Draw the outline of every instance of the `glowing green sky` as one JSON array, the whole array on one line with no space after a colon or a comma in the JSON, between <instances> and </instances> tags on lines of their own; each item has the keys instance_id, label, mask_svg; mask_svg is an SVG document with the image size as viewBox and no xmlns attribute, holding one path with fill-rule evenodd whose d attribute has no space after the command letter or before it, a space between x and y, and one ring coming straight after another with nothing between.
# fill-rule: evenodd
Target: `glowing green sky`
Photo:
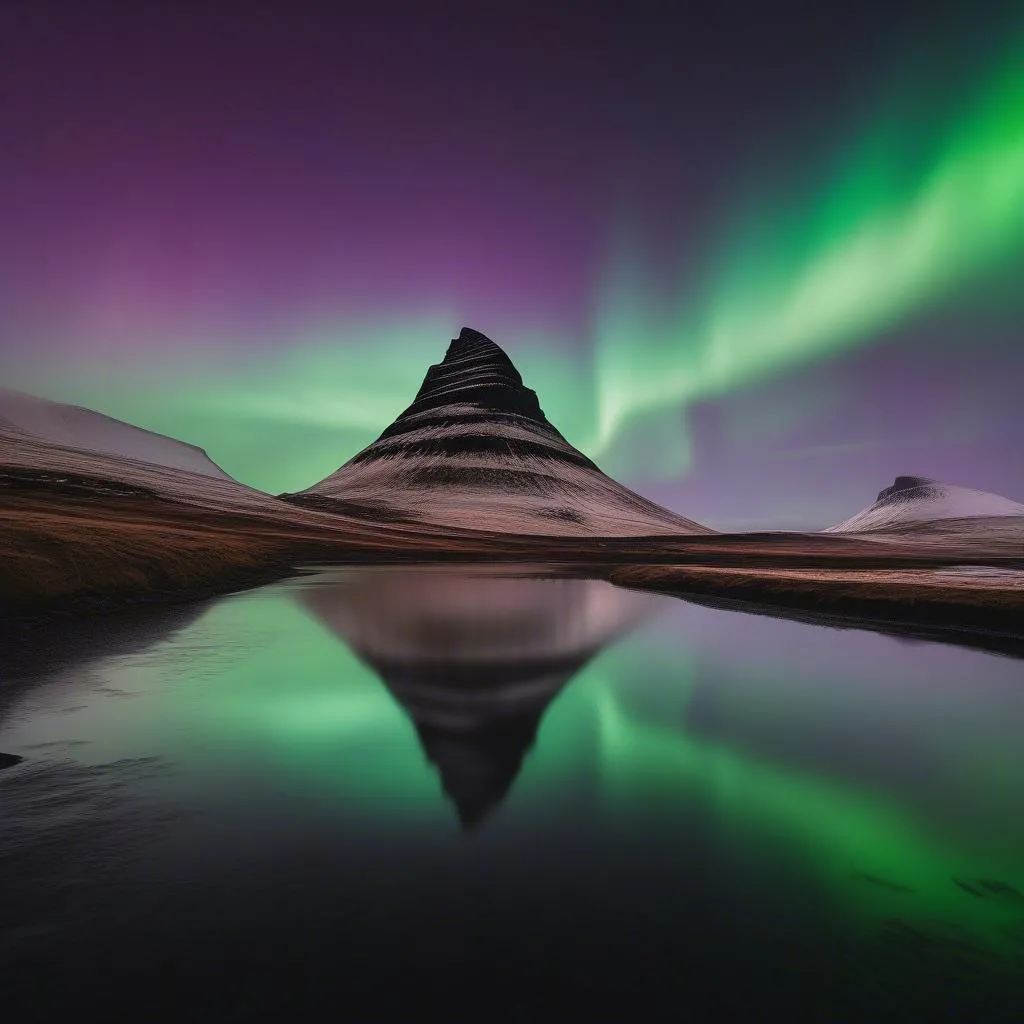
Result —
<instances>
[{"instance_id":1,"label":"glowing green sky","mask_svg":"<svg viewBox=\"0 0 1024 1024\"><path fill-rule=\"evenodd\" d=\"M626 253L605 291L596 325L597 421L588 445L591 454L612 446L634 416L734 389L804 361L825 359L847 347L876 341L901 318L941 302L1021 250L1024 236L1024 73L1020 52L1014 52L924 147L910 122L897 125L885 117L850 148L837 173L817 195L801 197L787 210L774 200L741 224L710 281L706 297L687 290L680 305L659 309L656 297L643 294L644 270ZM928 156L914 158L922 147Z\"/></svg>"},{"instance_id":2,"label":"glowing green sky","mask_svg":"<svg viewBox=\"0 0 1024 1024\"><path fill-rule=\"evenodd\" d=\"M1014 266L1024 247L1024 47L1014 45L978 71L963 95L910 102L898 94L850 131L825 171L797 136L786 141L789 167L800 168L800 188L762 186L752 198L721 203L716 237L685 243L700 248L699 271L673 287L654 286L664 268L644 257L643 229L619 245L594 288L589 326L581 338L568 338L528 312L477 326L506 346L556 427L608 471L627 480L678 480L692 464L685 416L695 402L747 391L797 368L827 362L855 347L882 343L911 319L932 313ZM125 352L118 357L38 362L30 351L11 361L11 384L59 399L75 401L208 448L210 456L240 480L271 492L300 489L330 473L371 440L410 402L428 365L438 360L464 317L458 304L441 302L431 311L354 319L328 316L293 329L286 343L248 346L243 360L229 347L180 339L171 326L147 344L144 360ZM810 393L777 410L779 424L821 404Z\"/></svg>"}]
</instances>

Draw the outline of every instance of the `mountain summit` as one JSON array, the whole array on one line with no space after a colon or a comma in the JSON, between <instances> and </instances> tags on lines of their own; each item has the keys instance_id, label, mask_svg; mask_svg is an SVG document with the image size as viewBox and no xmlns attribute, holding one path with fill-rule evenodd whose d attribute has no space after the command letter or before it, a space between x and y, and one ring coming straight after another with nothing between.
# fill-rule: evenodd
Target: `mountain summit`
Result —
<instances>
[{"instance_id":1,"label":"mountain summit","mask_svg":"<svg viewBox=\"0 0 1024 1024\"><path fill-rule=\"evenodd\" d=\"M708 533L712 531L661 507L615 482L568 442L545 417L535 392L524 385L520 374L504 351L484 334L465 327L451 343L442 362L431 366L412 404L375 441L326 479L298 494L284 495L289 501L330 511L361 510L364 515L394 521L522 534L610 536Z\"/></svg>"},{"instance_id":2,"label":"mountain summit","mask_svg":"<svg viewBox=\"0 0 1024 1024\"><path fill-rule=\"evenodd\" d=\"M483 334L465 326L457 338L451 341L443 361L430 367L413 403L383 436L387 436L402 419L430 410L442 408L452 402L469 403L484 409L521 416L552 429L540 407L536 392L524 386L521 375L503 350Z\"/></svg>"}]
</instances>

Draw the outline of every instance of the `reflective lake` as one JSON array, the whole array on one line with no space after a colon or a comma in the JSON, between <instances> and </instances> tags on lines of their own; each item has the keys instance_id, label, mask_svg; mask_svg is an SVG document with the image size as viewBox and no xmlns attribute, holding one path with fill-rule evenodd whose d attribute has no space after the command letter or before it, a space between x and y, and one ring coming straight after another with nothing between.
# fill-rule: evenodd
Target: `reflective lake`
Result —
<instances>
[{"instance_id":1,"label":"reflective lake","mask_svg":"<svg viewBox=\"0 0 1024 1024\"><path fill-rule=\"evenodd\" d=\"M0 752L24 759L0 771L0 996L20 1022L89 1009L143 1019L250 1020L329 1013L342 1021L427 1009L518 1020L578 1011L637 1019L765 1019L776 1010L819 1021L1022 1020L1024 984L1024 662L968 649L733 612L613 588L600 580L546 578L541 568L337 569L196 606L53 625L6 645L0 687Z\"/></svg>"}]
</instances>

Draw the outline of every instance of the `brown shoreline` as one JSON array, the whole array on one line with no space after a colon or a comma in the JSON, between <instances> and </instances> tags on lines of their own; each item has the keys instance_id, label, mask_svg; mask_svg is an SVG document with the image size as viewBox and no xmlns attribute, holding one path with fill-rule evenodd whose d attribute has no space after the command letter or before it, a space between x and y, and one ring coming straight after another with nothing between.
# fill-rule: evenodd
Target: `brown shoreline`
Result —
<instances>
[{"instance_id":1,"label":"brown shoreline","mask_svg":"<svg viewBox=\"0 0 1024 1024\"><path fill-rule=\"evenodd\" d=\"M1018 543L966 536L967 543L889 539L882 542L838 535L773 533L672 537L600 538L504 536L468 531L446 531L414 524L374 523L324 514L320 523L297 511L291 522L287 502L275 503L273 517L215 510L146 493L103 494L94 480L63 488L43 480L8 480L0 493L0 619L25 619L105 611L124 606L180 603L259 585L297 573L303 565L455 561L558 562L626 586L859 614L914 608L916 613L953 614L975 621L1007 620L1024 629L1024 587L935 578L932 570L963 563L1001 568L1024 568L1024 552Z\"/></svg>"},{"instance_id":2,"label":"brown shoreline","mask_svg":"<svg viewBox=\"0 0 1024 1024\"><path fill-rule=\"evenodd\" d=\"M984 583L947 577L932 569L855 571L843 570L748 570L738 567L648 566L612 567L607 578L617 585L667 594L692 602L756 614L788 618L841 628L865 628L925 639L969 634L976 640L972 645L1024 656L1024 585L996 580Z\"/></svg>"}]
</instances>

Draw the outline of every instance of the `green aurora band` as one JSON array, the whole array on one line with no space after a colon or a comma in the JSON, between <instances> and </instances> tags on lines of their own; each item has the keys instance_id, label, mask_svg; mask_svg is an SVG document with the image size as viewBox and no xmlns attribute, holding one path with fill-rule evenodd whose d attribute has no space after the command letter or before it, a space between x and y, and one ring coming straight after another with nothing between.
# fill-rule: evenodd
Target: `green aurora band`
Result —
<instances>
[{"instance_id":1,"label":"green aurora band","mask_svg":"<svg viewBox=\"0 0 1024 1024\"><path fill-rule=\"evenodd\" d=\"M676 479L691 463L682 415L690 404L734 392L794 369L882 339L887 331L991 279L1024 249L1024 45L1016 45L935 125L934 104L896 116L891 103L837 160L838 170L788 204L778 195L764 197L733 217L727 240L708 247L707 274L668 300L652 288L638 245L620 247L594 297L587 348L575 352L543 325L475 323L508 347L527 384L537 389L546 413L567 438L613 473L633 480ZM389 322L330 321L295 331L287 344L248 352L243 367L227 350L206 344L203 356L179 354L195 346L163 338L164 362L149 355L145 369L124 359L21 373L14 386L87 406L205 447L217 462L245 483L270 491L302 489L324 476L373 439L408 403L462 318L456 308L440 307L417 316L404 311Z\"/></svg>"},{"instance_id":2,"label":"green aurora band","mask_svg":"<svg viewBox=\"0 0 1024 1024\"><path fill-rule=\"evenodd\" d=\"M1020 47L928 144L911 146L915 122L897 124L884 119L851 148L838 173L816 200L785 216L757 212L741 224L709 286L703 312L694 316L694 303L658 312L656 298L642 294L642 270L628 257L619 261L604 292L595 331L597 400L595 433L587 447L595 455L612 446L629 422L643 413L729 392L778 371L874 340L902 318L941 303L951 294L1002 266L1024 244L1024 62Z\"/></svg>"}]
</instances>

